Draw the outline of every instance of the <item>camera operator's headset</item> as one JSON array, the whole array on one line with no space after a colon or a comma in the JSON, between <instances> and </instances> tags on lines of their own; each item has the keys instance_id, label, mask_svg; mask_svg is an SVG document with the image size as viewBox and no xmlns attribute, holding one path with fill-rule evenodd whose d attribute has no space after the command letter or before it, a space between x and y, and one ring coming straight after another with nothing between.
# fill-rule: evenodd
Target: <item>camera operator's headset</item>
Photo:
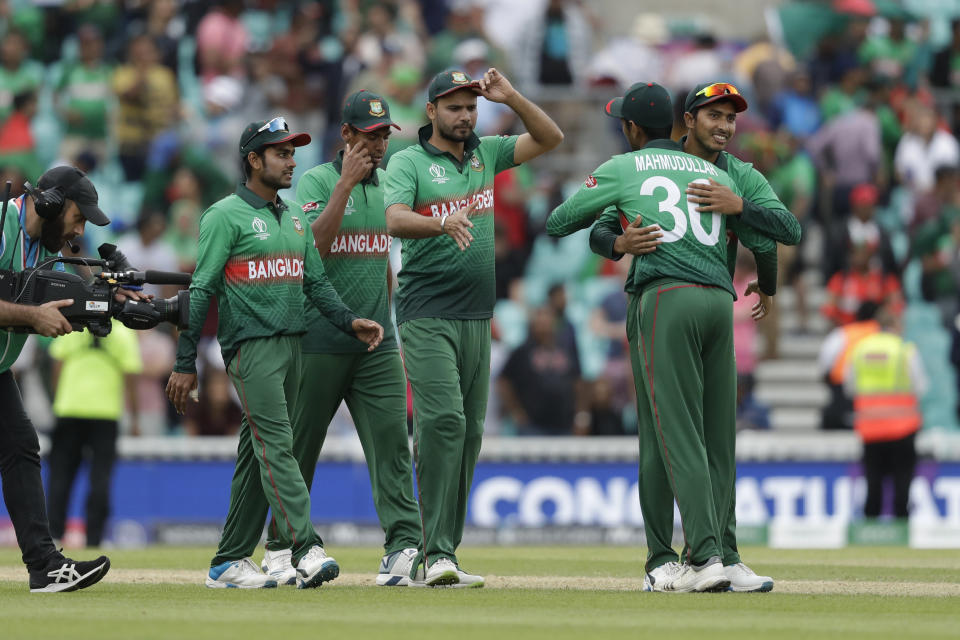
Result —
<instances>
[{"instance_id":1,"label":"camera operator's headset","mask_svg":"<svg viewBox=\"0 0 960 640\"><path fill-rule=\"evenodd\" d=\"M65 202L65 193L64 188L59 185L55 185L41 191L32 186L30 182L24 182L24 189L33 200L36 213L42 218L46 220L51 220L56 218L62 213ZM74 182L78 181L82 174Z\"/></svg>"}]
</instances>

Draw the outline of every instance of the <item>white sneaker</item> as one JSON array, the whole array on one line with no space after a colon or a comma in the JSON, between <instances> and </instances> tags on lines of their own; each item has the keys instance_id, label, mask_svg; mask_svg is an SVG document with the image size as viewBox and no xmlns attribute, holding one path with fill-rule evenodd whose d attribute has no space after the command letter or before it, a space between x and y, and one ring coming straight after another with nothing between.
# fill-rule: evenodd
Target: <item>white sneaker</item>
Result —
<instances>
[{"instance_id":1,"label":"white sneaker","mask_svg":"<svg viewBox=\"0 0 960 640\"><path fill-rule=\"evenodd\" d=\"M322 547L314 544L296 566L297 576L297 588L302 589L319 587L322 583L331 581L339 575L339 566L333 558L327 555Z\"/></svg>"},{"instance_id":2,"label":"white sneaker","mask_svg":"<svg viewBox=\"0 0 960 640\"><path fill-rule=\"evenodd\" d=\"M426 571L424 583L428 586L443 586L454 585L459 582L459 575L457 566L454 562L447 558L441 558L433 563Z\"/></svg>"},{"instance_id":3,"label":"white sneaker","mask_svg":"<svg viewBox=\"0 0 960 640\"><path fill-rule=\"evenodd\" d=\"M265 549L264 557L261 564L261 569L266 574L277 580L279 585L295 585L297 581L297 573L291 562L292 558L292 551L288 549L273 551Z\"/></svg>"},{"instance_id":4,"label":"white sneaker","mask_svg":"<svg viewBox=\"0 0 960 640\"><path fill-rule=\"evenodd\" d=\"M409 575L418 554L418 548L408 548L383 556L381 561L376 581L377 586L409 586L411 582Z\"/></svg>"},{"instance_id":5,"label":"white sneaker","mask_svg":"<svg viewBox=\"0 0 960 640\"><path fill-rule=\"evenodd\" d=\"M751 569L741 562L732 565L724 566L724 572L726 576L730 581L729 591L738 592L768 592L772 590L774 585L773 579L768 576L759 576Z\"/></svg>"},{"instance_id":6,"label":"white sneaker","mask_svg":"<svg viewBox=\"0 0 960 640\"><path fill-rule=\"evenodd\" d=\"M256 565L251 558L244 558L240 560L226 562L210 568L205 584L210 588L237 588L244 589L267 588L277 588L277 580L263 573Z\"/></svg>"},{"instance_id":7,"label":"white sneaker","mask_svg":"<svg viewBox=\"0 0 960 640\"><path fill-rule=\"evenodd\" d=\"M485 582L483 577L479 575L470 574L457 566L458 583L451 585L455 588L480 588L484 587Z\"/></svg>"},{"instance_id":8,"label":"white sneaker","mask_svg":"<svg viewBox=\"0 0 960 640\"><path fill-rule=\"evenodd\" d=\"M668 562L657 567L644 576L643 591L656 591L661 592L665 590L663 587L677 577L682 570L682 565L677 562Z\"/></svg>"},{"instance_id":9,"label":"white sneaker","mask_svg":"<svg viewBox=\"0 0 960 640\"><path fill-rule=\"evenodd\" d=\"M690 564L683 564L681 569L671 580L664 584L663 591L676 592L696 592L719 591L725 590L730 585L730 581L726 576L723 566L718 556L714 556L698 568Z\"/></svg>"}]
</instances>

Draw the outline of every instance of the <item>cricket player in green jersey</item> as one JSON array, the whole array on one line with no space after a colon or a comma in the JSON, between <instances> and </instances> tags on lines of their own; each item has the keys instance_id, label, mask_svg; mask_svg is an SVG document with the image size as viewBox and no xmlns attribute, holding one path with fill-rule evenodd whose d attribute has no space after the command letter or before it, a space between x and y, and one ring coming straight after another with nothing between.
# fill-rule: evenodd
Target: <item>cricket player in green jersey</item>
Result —
<instances>
[{"instance_id":1,"label":"cricket player in green jersey","mask_svg":"<svg viewBox=\"0 0 960 640\"><path fill-rule=\"evenodd\" d=\"M547 219L548 234L560 237L590 225L599 213L614 205L630 224L639 215L662 230L661 245L632 263L627 290L642 291L636 322L639 328L639 344L631 348L640 351L642 380L656 434L659 456L681 513L681 523L687 547L686 563L661 589L671 591L707 591L725 589L730 585L722 563L721 543L729 515L728 507L734 490L735 376L732 331L732 304L735 294L727 267L726 240L729 228L758 256L759 288L771 294L776 290L776 243L734 219L715 213L701 213L685 194L690 184L721 184L739 192L729 175L714 165L682 151L681 146L668 139L673 119L669 96L660 85L639 83L606 106L607 114L621 119L623 131L635 152L617 155L590 175L578 192L559 207ZM641 465L657 463L641 459Z\"/></svg>"},{"instance_id":2,"label":"cricket player in green jersey","mask_svg":"<svg viewBox=\"0 0 960 640\"><path fill-rule=\"evenodd\" d=\"M407 432L406 381L390 314L389 253L392 240L387 233L383 200L384 172L379 166L385 154L393 126L388 103L380 96L364 90L347 97L342 112L341 136L346 145L334 161L309 169L299 181L296 194L331 283L350 308L384 326L384 339L376 350L368 353L366 345L340 331L315 308L307 308L307 331L302 340L302 373L297 403L293 412L294 452L309 491L330 421L343 400L351 412L367 462L375 505L385 536L384 554L375 583L382 586L408 586L411 566L417 556L420 536L419 509L413 495L412 465ZM262 569L283 584L294 584L297 576L290 562L291 549L279 547L274 535L276 520L271 522Z\"/></svg>"},{"instance_id":3,"label":"cricket player in green jersey","mask_svg":"<svg viewBox=\"0 0 960 640\"><path fill-rule=\"evenodd\" d=\"M167 386L167 395L182 414L191 391L197 388L196 359L198 342L212 296L216 294L219 311L218 338L226 367L242 403L243 414L229 510L220 543L205 582L208 587L260 588L277 586L277 580L263 573L250 557L258 545L269 506L277 520L276 534L291 550L299 588L315 587L338 576L338 564L326 554L310 520L310 496L293 453L291 414L296 404L300 381L301 337L305 333L304 294L338 330L355 336L374 349L381 341L384 329L373 320L361 319L345 306L327 278L299 207L279 199L277 190L291 186L295 147L310 143L310 135L290 132L282 116L266 122L253 122L243 131L239 146L246 179L233 194L212 205L201 217L197 266L191 286L190 328L180 334L175 367Z\"/></svg>"},{"instance_id":4,"label":"cricket player in green jersey","mask_svg":"<svg viewBox=\"0 0 960 640\"><path fill-rule=\"evenodd\" d=\"M727 172L740 189L742 196L717 183L693 184L687 189L688 199L699 205L698 210L736 216L744 223L772 239L786 245L795 245L800 239L800 226L794 215L780 201L765 178L755 168L723 150L735 132L737 114L747 109L747 103L735 86L726 82L697 85L685 99L685 123L689 132L680 141L684 151L715 164ZM654 427L647 410L639 410L641 457L649 462L640 466L640 492L648 550L645 587L654 589L680 570L677 553L672 549L673 517L673 497L664 466L655 463L658 456ZM615 208L604 212L591 229L590 246L596 253L617 261L625 254L642 255L655 246L654 229L637 229L639 218L624 230ZM741 561L736 544L735 496L734 492L727 529L723 538L723 561L732 592L770 591L774 581L769 576L758 576ZM772 300L752 282L744 294L759 293L760 301L753 310L755 320L763 317L771 310ZM642 359L631 350L638 402L644 402L645 396L640 390ZM628 342L637 345L636 311L628 313ZM737 246L736 235L728 243L728 266L732 273ZM639 292L629 291L629 309L639 306Z\"/></svg>"},{"instance_id":5,"label":"cricket player in green jersey","mask_svg":"<svg viewBox=\"0 0 960 640\"><path fill-rule=\"evenodd\" d=\"M430 123L419 131L419 143L392 155L387 170L384 196L388 233L402 239L402 268L400 272L396 312L405 366L413 390L414 450L422 525L422 552L426 585L482 586L483 578L466 573L458 565L456 551L462 539L471 482L481 443L489 383L490 351L490 321L495 300L494 265L494 175L555 148L564 138L559 128L541 109L517 92L503 75L492 67L476 82L459 70L440 72L429 84L426 111ZM520 136L479 137L475 136L477 96L510 106L528 130Z\"/></svg>"}]
</instances>

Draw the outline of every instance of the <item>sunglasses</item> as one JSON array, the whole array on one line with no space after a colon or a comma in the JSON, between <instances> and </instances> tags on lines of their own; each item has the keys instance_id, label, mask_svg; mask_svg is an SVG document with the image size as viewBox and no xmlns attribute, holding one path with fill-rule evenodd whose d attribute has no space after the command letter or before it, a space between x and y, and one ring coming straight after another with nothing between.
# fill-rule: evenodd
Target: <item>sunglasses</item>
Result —
<instances>
[{"instance_id":1,"label":"sunglasses","mask_svg":"<svg viewBox=\"0 0 960 640\"><path fill-rule=\"evenodd\" d=\"M715 83L705 87L694 95L699 96L703 96L710 98L725 95L739 95L740 93L734 85L727 83Z\"/></svg>"},{"instance_id":2,"label":"sunglasses","mask_svg":"<svg viewBox=\"0 0 960 640\"><path fill-rule=\"evenodd\" d=\"M265 131L274 132L281 131L289 131L289 128L283 116L278 116L267 122L245 140L241 146L245 147L255 138L261 133Z\"/></svg>"}]
</instances>

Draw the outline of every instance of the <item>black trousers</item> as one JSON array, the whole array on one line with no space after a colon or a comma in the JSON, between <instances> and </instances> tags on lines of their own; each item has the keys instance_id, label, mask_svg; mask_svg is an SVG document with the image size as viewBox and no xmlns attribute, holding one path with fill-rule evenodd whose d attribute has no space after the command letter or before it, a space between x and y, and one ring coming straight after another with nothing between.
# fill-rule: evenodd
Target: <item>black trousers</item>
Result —
<instances>
[{"instance_id":1,"label":"black trousers","mask_svg":"<svg viewBox=\"0 0 960 640\"><path fill-rule=\"evenodd\" d=\"M29 570L40 570L62 555L54 547L49 529L40 470L39 443L37 433L25 412L20 393L10 370L0 373L0 477L5 505L12 521L23 561Z\"/></svg>"},{"instance_id":2,"label":"black trousers","mask_svg":"<svg viewBox=\"0 0 960 640\"><path fill-rule=\"evenodd\" d=\"M80 464L85 454L89 452L90 468L89 492L87 496L85 512L87 546L100 546L110 509L110 493L112 472L116 457L116 445L118 434L118 422L114 420L71 418L59 417L53 434L49 461L48 508L51 534L55 538L62 538L65 530L66 518L70 496Z\"/></svg>"},{"instance_id":3,"label":"black trousers","mask_svg":"<svg viewBox=\"0 0 960 640\"><path fill-rule=\"evenodd\" d=\"M879 516L882 509L884 481L887 476L892 477L894 492L894 515L898 518L907 518L910 485L914 476L916 462L915 433L898 440L863 444L863 462L867 485L867 492L864 510L865 517L875 518Z\"/></svg>"}]
</instances>

